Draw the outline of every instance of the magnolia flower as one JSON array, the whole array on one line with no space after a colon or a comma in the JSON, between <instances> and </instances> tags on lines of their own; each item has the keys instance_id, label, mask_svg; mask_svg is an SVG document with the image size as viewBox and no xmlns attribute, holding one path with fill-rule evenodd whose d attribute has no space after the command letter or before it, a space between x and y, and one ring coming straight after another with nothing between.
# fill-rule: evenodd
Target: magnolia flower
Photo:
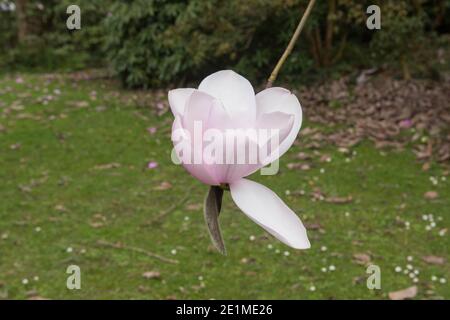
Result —
<instances>
[{"instance_id":1,"label":"magnolia flower","mask_svg":"<svg viewBox=\"0 0 450 320\"><path fill-rule=\"evenodd\" d=\"M210 185L215 194L209 198L214 199L217 216L220 211L223 189L229 189L234 202L249 218L284 243L296 249L305 249L310 247L305 228L298 217L273 191L262 185L244 178L276 160L289 149L295 140L301 126L302 112L300 104L296 96L286 89L275 87L266 89L255 95L253 88L248 80L231 70L223 70L210 75L201 82L198 89L182 88L169 91L168 96L170 107L175 117L172 129L172 139L177 157L188 172L203 183ZM247 157L245 162L236 161L236 153L239 149L248 152L257 150L257 154L251 162ZM241 141L230 146L217 144L218 140L222 144L238 130L244 132ZM215 144L214 152L206 153L213 143ZM209 224L210 231L219 225ZM259 136L254 133L265 131L265 135ZM205 205L205 215L208 210L208 200ZM233 155L228 158L228 152ZM222 137L216 138L221 133Z\"/></svg>"}]
</instances>

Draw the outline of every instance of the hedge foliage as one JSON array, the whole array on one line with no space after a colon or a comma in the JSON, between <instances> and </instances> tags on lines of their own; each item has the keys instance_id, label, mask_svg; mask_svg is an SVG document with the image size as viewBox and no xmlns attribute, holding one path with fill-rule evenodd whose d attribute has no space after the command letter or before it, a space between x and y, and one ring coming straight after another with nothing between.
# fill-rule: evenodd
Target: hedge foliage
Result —
<instances>
[{"instance_id":1,"label":"hedge foliage","mask_svg":"<svg viewBox=\"0 0 450 320\"><path fill-rule=\"evenodd\" d=\"M127 87L149 87L167 85L177 85L199 79L213 71L225 68L232 68L244 74L254 81L263 81L268 75L287 44L307 4L308 0L121 0L100 0L96 1L80 0L48 0L35 2L28 11L30 23L35 24L26 44L16 44L14 35L17 20L11 12L5 19L0 19L0 26L6 26L9 31L0 35L0 40L7 44L6 59L0 59L10 65L42 66L53 67L64 62L76 67L81 67L101 61L112 68ZM299 81L313 79L333 71L345 71L379 65L401 66L403 73L409 73L411 68L431 61L420 61L420 52L433 47L436 39L444 39L448 34L449 21L444 19L450 8L449 2L444 0L381 0L377 1L323 0L317 1L310 18L293 52L284 66L280 75L284 80ZM69 32L65 27L67 5L77 3L82 10L82 30ZM366 28L366 8L375 2L381 7L382 30L373 31ZM36 3L44 4L37 7Z\"/></svg>"}]
</instances>

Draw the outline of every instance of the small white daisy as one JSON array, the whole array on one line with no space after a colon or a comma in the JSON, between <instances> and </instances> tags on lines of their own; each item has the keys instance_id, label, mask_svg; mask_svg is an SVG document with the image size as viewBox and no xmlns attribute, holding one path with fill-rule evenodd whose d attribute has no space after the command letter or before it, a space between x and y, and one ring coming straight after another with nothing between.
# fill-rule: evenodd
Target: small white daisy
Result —
<instances>
[{"instance_id":1,"label":"small white daisy","mask_svg":"<svg viewBox=\"0 0 450 320\"><path fill-rule=\"evenodd\" d=\"M309 290L311 291L315 291L316 289L316 287L314 286L310 286Z\"/></svg>"},{"instance_id":2,"label":"small white daisy","mask_svg":"<svg viewBox=\"0 0 450 320\"><path fill-rule=\"evenodd\" d=\"M29 282L27 278L25 278L22 280L22 284L27 285Z\"/></svg>"},{"instance_id":3,"label":"small white daisy","mask_svg":"<svg viewBox=\"0 0 450 320\"><path fill-rule=\"evenodd\" d=\"M439 282L443 284L447 282L445 278L441 278L440 277Z\"/></svg>"},{"instance_id":4,"label":"small white daisy","mask_svg":"<svg viewBox=\"0 0 450 320\"><path fill-rule=\"evenodd\" d=\"M321 249L320 250L324 252L327 251L327 247L325 246L321 246Z\"/></svg>"},{"instance_id":5,"label":"small white daisy","mask_svg":"<svg viewBox=\"0 0 450 320\"><path fill-rule=\"evenodd\" d=\"M400 266L396 266L395 268L395 272L399 273L400 271L401 273L402 269Z\"/></svg>"},{"instance_id":6,"label":"small white daisy","mask_svg":"<svg viewBox=\"0 0 450 320\"><path fill-rule=\"evenodd\" d=\"M176 255L177 254L177 250L176 249L172 249L171 252L172 255Z\"/></svg>"},{"instance_id":7,"label":"small white daisy","mask_svg":"<svg viewBox=\"0 0 450 320\"><path fill-rule=\"evenodd\" d=\"M336 269L337 268L333 265L330 265L329 268L330 271L335 271Z\"/></svg>"},{"instance_id":8,"label":"small white daisy","mask_svg":"<svg viewBox=\"0 0 450 320\"><path fill-rule=\"evenodd\" d=\"M250 241L253 241L257 238L253 235L251 235L249 238Z\"/></svg>"},{"instance_id":9,"label":"small white daisy","mask_svg":"<svg viewBox=\"0 0 450 320\"><path fill-rule=\"evenodd\" d=\"M73 252L73 248L72 247L68 247L66 250L67 253L69 253Z\"/></svg>"}]
</instances>

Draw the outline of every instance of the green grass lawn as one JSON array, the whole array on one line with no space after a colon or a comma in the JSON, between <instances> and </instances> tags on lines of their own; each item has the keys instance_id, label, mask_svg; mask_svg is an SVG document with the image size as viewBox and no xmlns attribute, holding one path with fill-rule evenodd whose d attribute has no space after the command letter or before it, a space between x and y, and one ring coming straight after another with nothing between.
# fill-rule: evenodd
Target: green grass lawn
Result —
<instances>
[{"instance_id":1,"label":"green grass lawn","mask_svg":"<svg viewBox=\"0 0 450 320\"><path fill-rule=\"evenodd\" d=\"M332 157L330 162L315 161L312 170L289 170L286 166L302 148L295 146L281 159L279 174L274 176L251 176L279 194L292 209L297 212L307 227L312 248L305 251L293 250L274 239L246 217L232 202L229 194L225 194L221 225L229 256L222 256L213 249L204 222L201 205L207 188L170 160L171 143L170 138L171 112L156 115L157 108L144 108L134 97L135 93L122 91L114 84L101 80L75 81L62 77L51 80L41 75L20 75L23 81L16 81L18 76L1 76L0 84L0 298L21 299L33 297L75 299L163 299L167 298L224 299L345 299L349 298L388 299L388 293L418 285L417 299L450 299L449 239L447 230L450 225L450 188L442 167L433 163L429 171L423 171L410 149L400 152L381 152L367 142L356 147L349 156L332 147L324 151ZM381 268L381 290L369 290L366 286L366 258ZM72 263L81 267L81 290L66 289L66 268ZM340 204L312 200L310 194L316 187L330 197L352 196L353 202ZM409 275L393 270L398 266L405 270L408 263L418 272L416 283ZM130 248L139 248L179 262L174 265ZM424 262L423 256L445 257L443 265ZM424 199L424 193L433 190L440 195L434 200ZM428 215L433 215L436 226L427 231ZM126 248L103 246L99 241L122 244ZM164 101L165 97L159 96L145 104L155 105ZM161 275L151 279L142 275L151 270ZM150 160L159 163L153 170L146 167ZM149 126L158 128L155 134L148 133ZM433 184L429 177L435 177L439 183Z\"/></svg>"}]
</instances>

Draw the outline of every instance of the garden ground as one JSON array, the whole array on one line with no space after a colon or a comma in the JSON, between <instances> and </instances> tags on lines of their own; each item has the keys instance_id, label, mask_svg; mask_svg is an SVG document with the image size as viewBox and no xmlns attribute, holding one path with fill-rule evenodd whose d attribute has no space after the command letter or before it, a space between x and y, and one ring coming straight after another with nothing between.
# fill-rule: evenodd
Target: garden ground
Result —
<instances>
[{"instance_id":1,"label":"garden ground","mask_svg":"<svg viewBox=\"0 0 450 320\"><path fill-rule=\"evenodd\" d=\"M408 146L402 150L379 150L367 139L347 149L325 144L318 152L302 144L302 139L281 159L279 175L271 176L254 175L250 178L260 181L281 196L306 225L312 246L310 250L300 251L292 250L276 240L242 214L226 193L221 218L221 226L229 256L222 256L212 248L203 218L202 204L207 188L170 160L170 135L172 116L168 110L165 91L140 92L123 90L110 80L57 75L17 74L0 77L0 298L13 299L63 298L68 299L181 299L185 298L218 299L345 299L349 298L388 299L389 293L417 286L416 299L450 299L450 277L449 258L450 194L448 165L431 161L423 166ZM81 268L81 290L66 289L67 267L73 263ZM366 285L368 264L379 265L381 272L381 290L369 290ZM305 119L302 129L306 132L325 126ZM305 110L315 107L302 103Z\"/></svg>"}]
</instances>

